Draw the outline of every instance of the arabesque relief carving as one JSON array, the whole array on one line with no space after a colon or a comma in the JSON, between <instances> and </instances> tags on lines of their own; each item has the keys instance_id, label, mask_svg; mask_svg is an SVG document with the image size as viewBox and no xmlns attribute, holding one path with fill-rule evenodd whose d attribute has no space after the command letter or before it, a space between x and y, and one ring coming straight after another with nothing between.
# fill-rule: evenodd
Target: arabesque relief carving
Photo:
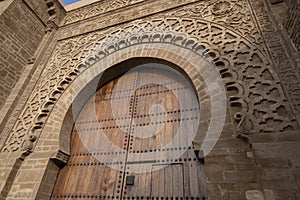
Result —
<instances>
[{"instance_id":1,"label":"arabesque relief carving","mask_svg":"<svg viewBox=\"0 0 300 200\"><path fill-rule=\"evenodd\" d=\"M185 2L191 5L187 5L181 8L169 10L162 13L161 14L157 13L158 17L170 16L190 18L201 19L215 22L228 28L231 28L242 35L255 44L260 45L263 49L263 40L255 24L254 19L249 8L247 1L232 0L228 1L211 0L203 1L195 1L191 0ZM116 0L114 1L108 1L97 3L84 7L77 9L73 11L69 12L65 19L65 24L77 22L98 15L123 7L137 3L143 3L138 6L142 6L146 13L150 14L151 10L147 10L147 0L140 0L132 1L126 0L120 1ZM111 21L105 17L106 21ZM129 16L122 16L123 18Z\"/></svg>"},{"instance_id":2,"label":"arabesque relief carving","mask_svg":"<svg viewBox=\"0 0 300 200\"><path fill-rule=\"evenodd\" d=\"M34 146L34 142L36 141L37 137L34 135L29 135L27 139L24 142L22 146L23 156L26 156L30 154L33 150Z\"/></svg>"},{"instance_id":3,"label":"arabesque relief carving","mask_svg":"<svg viewBox=\"0 0 300 200\"><path fill-rule=\"evenodd\" d=\"M256 27L249 8L247 2L248 1L232 0L228 1L218 0L209 0L207 1L201 1L188 6L183 7L178 10L172 11L166 15L170 16L183 17L202 19L215 22L228 28L232 28L232 29L240 34L245 37L253 43L257 45L262 45L263 41Z\"/></svg>"},{"instance_id":4,"label":"arabesque relief carving","mask_svg":"<svg viewBox=\"0 0 300 200\"><path fill-rule=\"evenodd\" d=\"M137 3L147 1L145 0L108 0L104 1L100 1L102 2L92 4L82 8L77 9L73 11L70 11L64 20L64 24L67 24L82 20L88 18L107 12L123 7Z\"/></svg>"},{"instance_id":5,"label":"arabesque relief carving","mask_svg":"<svg viewBox=\"0 0 300 200\"><path fill-rule=\"evenodd\" d=\"M291 114L290 106L287 102L279 81L265 55L254 45L236 33L221 26L215 23L202 20L184 18L170 17L148 21L139 20L131 23L101 32L95 32L59 42L41 78L19 118L12 131L2 151L3 152L11 152L19 150L22 143L31 134L38 135L43 127L46 120L53 108L55 103L67 87L88 65L82 63L87 56L92 55L90 54L98 48L98 60L122 48L126 47L139 43L150 43L155 42L172 43L196 52L199 48L203 49L203 56L208 56L212 58L222 77L228 92L228 100L231 107L232 115L232 119L240 118L239 128L246 134L252 134L274 132L280 132L286 130L294 130L298 126L294 118ZM171 33L179 33L184 34L187 38L181 37ZM247 130L242 128L247 121ZM163 33L167 31L171 32L167 35Z\"/></svg>"},{"instance_id":6,"label":"arabesque relief carving","mask_svg":"<svg viewBox=\"0 0 300 200\"><path fill-rule=\"evenodd\" d=\"M266 46L268 47L272 60L274 63L274 68L280 77L281 83L293 107L294 113L297 117L298 123L300 120L300 70L299 66L294 59L287 55L286 49L284 47L281 43L280 35L276 27L272 21L265 6L265 2L262 0L249 0L253 8L253 12L255 13L256 20L258 21L259 27L261 34L265 40Z\"/></svg>"}]
</instances>

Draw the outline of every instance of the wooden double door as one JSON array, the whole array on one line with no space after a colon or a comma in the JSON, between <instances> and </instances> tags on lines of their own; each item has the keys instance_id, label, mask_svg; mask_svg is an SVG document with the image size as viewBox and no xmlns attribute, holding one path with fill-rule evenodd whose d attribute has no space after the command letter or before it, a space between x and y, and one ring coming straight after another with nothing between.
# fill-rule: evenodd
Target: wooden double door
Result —
<instances>
[{"instance_id":1,"label":"wooden double door","mask_svg":"<svg viewBox=\"0 0 300 200\"><path fill-rule=\"evenodd\" d=\"M188 81L173 70L153 64L149 64L125 74L107 83L101 88L86 102L75 123L72 134L71 145L71 155L67 165L60 170L51 198L52 200L67 199L180 199L204 199L205 192L203 168L191 147L191 142L198 128L199 114L199 108L195 94Z\"/></svg>"}]
</instances>

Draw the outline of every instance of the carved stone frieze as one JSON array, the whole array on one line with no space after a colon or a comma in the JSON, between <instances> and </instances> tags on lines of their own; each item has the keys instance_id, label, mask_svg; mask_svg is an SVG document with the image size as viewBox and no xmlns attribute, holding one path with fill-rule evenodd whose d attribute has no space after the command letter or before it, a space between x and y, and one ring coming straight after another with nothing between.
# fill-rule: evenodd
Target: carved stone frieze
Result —
<instances>
[{"instance_id":1,"label":"carved stone frieze","mask_svg":"<svg viewBox=\"0 0 300 200\"><path fill-rule=\"evenodd\" d=\"M107 0L105 1L97 2L93 4L68 12L68 13L64 20L63 24L67 24L76 22L82 20L101 14L127 6L146 1L148 0Z\"/></svg>"},{"instance_id":2,"label":"carved stone frieze","mask_svg":"<svg viewBox=\"0 0 300 200\"><path fill-rule=\"evenodd\" d=\"M299 66L290 59L287 55L286 51L281 43L281 39L277 29L271 19L267 9L263 0L250 0L256 19L257 19L261 34L266 42L266 45L269 50L271 59L274 63L274 67L278 74L280 78L281 82L290 101L293 106L293 110L295 115L296 115L299 123L300 119L300 70Z\"/></svg>"},{"instance_id":3,"label":"carved stone frieze","mask_svg":"<svg viewBox=\"0 0 300 200\"><path fill-rule=\"evenodd\" d=\"M158 17L152 15L159 13L166 13L170 10L181 6L185 6L193 2L197 2L199 0L184 0L186 1L178 0L167 1L155 0L151 0L153 1L147 0L149 1L142 2L135 6L126 6L122 8L122 14L117 11L106 12L100 15L96 14L98 17L81 18L85 20L81 20L75 23L67 24L59 28L59 38L60 40L76 36L94 31L102 29L106 29L108 27L115 26L119 24L135 20L141 18L147 18L152 16L152 18L161 18L162 16ZM90 7L84 7L81 9L88 8ZM77 9L73 11L78 11Z\"/></svg>"},{"instance_id":4,"label":"carved stone frieze","mask_svg":"<svg viewBox=\"0 0 300 200\"><path fill-rule=\"evenodd\" d=\"M228 28L230 28L242 35L255 44L260 45L260 49L264 47L262 38L256 26L249 6L247 1L229 0L231 1L221 1L215 0L201 1L191 0L183 2L179 0L174 1L171 3L156 2L154 1L148 2L144 0L146 2L138 5L144 12L137 12L133 9L127 11L123 10L123 15L116 13L99 17L90 22L87 22L88 18L105 13L105 6L99 3L77 9L68 13L65 19L66 21L70 20L73 22L77 22L76 28L70 24L66 23L61 32L62 37L69 37L78 34L81 30L90 31L103 28L111 25L131 20L149 15L154 14L153 6L160 8L155 10L156 15L155 18L159 18L167 16L171 16L180 17L202 19L215 22ZM86 18L85 23L81 24L79 21L84 20ZM180 8L176 8L182 4L187 4ZM129 1L124 1L124 6L126 6ZM154 17L147 17L148 20ZM104 3L114 3L109 1ZM72 31L66 31L66 29L70 29ZM142 2L142 0L138 0L138 2ZM111 9L107 8L107 12ZM121 6L121 3L116 4Z\"/></svg>"},{"instance_id":5,"label":"carved stone frieze","mask_svg":"<svg viewBox=\"0 0 300 200\"><path fill-rule=\"evenodd\" d=\"M215 22L221 25L223 25L227 28L231 28L255 44L261 45L263 41L256 27L249 7L247 1L233 0L228 1L212 0L206 1L201 1L188 6L183 7L178 10L172 11L166 15L170 16L183 17L191 17L199 19L203 19Z\"/></svg>"},{"instance_id":6,"label":"carved stone frieze","mask_svg":"<svg viewBox=\"0 0 300 200\"><path fill-rule=\"evenodd\" d=\"M232 119L237 112L240 117L246 117L247 127L247 134L263 133L268 132L280 132L289 129L294 130L298 126L293 117L288 103L287 103L279 81L265 55L253 44L238 34L218 24L201 20L185 18L170 17L168 18L156 19L149 21L138 20L128 24L113 28L100 32L95 32L59 42L40 80L30 98L13 129L2 151L3 152L10 152L19 150L21 145L28 135L35 134L39 134L55 104L66 88L88 65L82 62L96 49L101 51L97 57L89 59L98 60L121 48L139 43L149 43L154 42L175 43L183 48L189 48L195 51L201 47L204 53L203 56L208 56L213 60L223 79L228 92L229 103L232 107ZM165 31L180 33L191 39L192 43L188 40L178 39L176 35L169 34L166 40ZM239 127L245 126L241 123Z\"/></svg>"}]
</instances>

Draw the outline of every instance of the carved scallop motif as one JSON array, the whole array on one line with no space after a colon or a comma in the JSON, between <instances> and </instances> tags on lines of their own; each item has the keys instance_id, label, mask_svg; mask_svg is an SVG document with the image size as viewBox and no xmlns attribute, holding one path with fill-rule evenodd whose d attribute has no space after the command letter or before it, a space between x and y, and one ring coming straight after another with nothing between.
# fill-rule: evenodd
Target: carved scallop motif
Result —
<instances>
[{"instance_id":1,"label":"carved scallop motif","mask_svg":"<svg viewBox=\"0 0 300 200\"><path fill-rule=\"evenodd\" d=\"M215 15L222 15L226 14L230 12L232 8L232 4L230 2L224 1L219 1L221 2L217 2L212 8L212 13Z\"/></svg>"}]
</instances>

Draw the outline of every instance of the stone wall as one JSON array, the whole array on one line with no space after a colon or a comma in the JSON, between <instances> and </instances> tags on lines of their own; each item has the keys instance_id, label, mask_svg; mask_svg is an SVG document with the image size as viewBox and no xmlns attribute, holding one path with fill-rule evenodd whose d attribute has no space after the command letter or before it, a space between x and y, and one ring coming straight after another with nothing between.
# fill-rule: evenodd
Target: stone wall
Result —
<instances>
[{"instance_id":1,"label":"stone wall","mask_svg":"<svg viewBox=\"0 0 300 200\"><path fill-rule=\"evenodd\" d=\"M0 56L0 110L5 103L7 98L10 94L20 76L21 76L25 66L28 62L29 58L33 56L35 52L45 33L45 26L42 22L31 10L28 5L21 1L15 0L17 1L4 1L0 2L0 8L5 4L9 4L5 11L1 14L0 21L0 45L2 50Z\"/></svg>"},{"instance_id":2,"label":"stone wall","mask_svg":"<svg viewBox=\"0 0 300 200\"><path fill-rule=\"evenodd\" d=\"M7 138L6 133L10 132L10 126L15 123L15 119L23 109L24 104L27 100L27 95L31 93L36 80L38 80L40 75L38 66L43 60L47 59L45 51L50 48L54 35L62 17L64 17L65 12L60 4L56 1L46 1L44 2L38 1L6 0L0 2L0 39L1 51L0 55L1 87L1 97L2 101L0 105L0 127L1 131L0 136L0 142L2 145ZM0 199L5 199L9 192L19 169L22 164L23 158L21 158L19 153L14 154L1 154L0 159L0 172L1 170L0 186L1 190Z\"/></svg>"}]
</instances>

